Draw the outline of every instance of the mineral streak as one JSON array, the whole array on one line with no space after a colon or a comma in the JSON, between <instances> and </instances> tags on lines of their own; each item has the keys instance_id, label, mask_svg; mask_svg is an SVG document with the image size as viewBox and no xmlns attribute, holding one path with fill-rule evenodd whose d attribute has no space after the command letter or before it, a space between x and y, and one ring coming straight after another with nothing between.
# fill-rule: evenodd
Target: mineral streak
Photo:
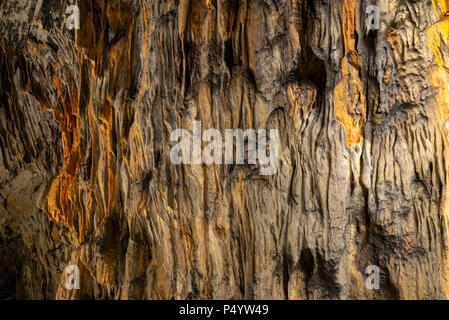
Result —
<instances>
[{"instance_id":1,"label":"mineral streak","mask_svg":"<svg viewBox=\"0 0 449 320\"><path fill-rule=\"evenodd\" d=\"M0 298L38 299L445 299L449 297L448 230L449 6L448 0L113 0L77 0L81 18L79 31L66 29L68 0L5 0L0 2ZM181 127L190 130L196 120L209 129L279 129L279 170L273 176L260 176L258 165L174 165L170 160L170 134ZM66 266L77 265L81 275L79 291L65 288ZM367 290L365 269L372 264L381 270L380 290ZM374 3L380 9L379 29L366 28L366 8Z\"/></svg>"}]
</instances>

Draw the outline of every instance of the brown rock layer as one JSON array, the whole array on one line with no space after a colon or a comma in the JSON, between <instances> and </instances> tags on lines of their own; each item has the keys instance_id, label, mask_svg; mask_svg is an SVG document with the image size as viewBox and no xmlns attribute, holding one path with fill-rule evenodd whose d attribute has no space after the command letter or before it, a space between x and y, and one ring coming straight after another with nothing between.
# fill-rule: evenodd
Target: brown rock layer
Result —
<instances>
[{"instance_id":1,"label":"brown rock layer","mask_svg":"<svg viewBox=\"0 0 449 320\"><path fill-rule=\"evenodd\" d=\"M368 0L132 0L79 0L80 30L66 29L68 1L4 0L0 7L0 298L117 299L419 299L448 298L448 138L449 96L448 81L449 3L445 0L377 0L381 27L370 31L366 24ZM279 170L273 176L260 176L258 165L174 165L170 159L170 134L179 127L192 131L193 121L201 121L203 129L279 129ZM80 290L66 289L64 268L76 264L82 273ZM368 290L365 286L365 268L373 264L381 269L380 290Z\"/></svg>"}]
</instances>

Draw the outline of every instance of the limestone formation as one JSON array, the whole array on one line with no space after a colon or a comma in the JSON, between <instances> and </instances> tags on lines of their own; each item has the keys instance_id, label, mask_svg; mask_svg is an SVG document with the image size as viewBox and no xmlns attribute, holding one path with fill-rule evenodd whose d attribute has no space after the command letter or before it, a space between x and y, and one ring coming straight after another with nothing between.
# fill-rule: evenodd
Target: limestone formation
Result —
<instances>
[{"instance_id":1,"label":"limestone formation","mask_svg":"<svg viewBox=\"0 0 449 320\"><path fill-rule=\"evenodd\" d=\"M0 10L0 298L12 299L449 299L449 188L449 0L2 0ZM279 129L278 173L260 176L258 164L172 164L170 134L176 129L192 130L193 122L200 121L204 129ZM367 266L380 267L380 289L366 288ZM75 265L80 270L80 289L68 289L66 267ZM67 23L69 5L79 8L79 30ZM378 18L378 29L369 20Z\"/></svg>"}]
</instances>

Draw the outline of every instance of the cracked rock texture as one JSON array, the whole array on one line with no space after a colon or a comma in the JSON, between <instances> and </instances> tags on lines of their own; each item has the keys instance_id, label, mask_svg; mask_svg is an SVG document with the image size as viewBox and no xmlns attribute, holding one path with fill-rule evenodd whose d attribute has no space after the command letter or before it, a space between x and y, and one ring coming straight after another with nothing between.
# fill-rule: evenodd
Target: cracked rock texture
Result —
<instances>
[{"instance_id":1,"label":"cracked rock texture","mask_svg":"<svg viewBox=\"0 0 449 320\"><path fill-rule=\"evenodd\" d=\"M449 0L77 0L81 18L79 31L66 28L67 0L4 0L0 2L0 298L43 299L445 299L449 297L448 198L449 139L445 121L449 118ZM232 129L279 129L279 171L271 176L261 176L256 165L174 165L170 159L170 133L177 128L192 129L193 121L201 121L203 128ZM370 264L380 267L380 290L367 290L365 270ZM81 277L79 290L67 290L65 267L78 265ZM366 9L374 3L380 9L379 29L368 30Z\"/></svg>"}]
</instances>

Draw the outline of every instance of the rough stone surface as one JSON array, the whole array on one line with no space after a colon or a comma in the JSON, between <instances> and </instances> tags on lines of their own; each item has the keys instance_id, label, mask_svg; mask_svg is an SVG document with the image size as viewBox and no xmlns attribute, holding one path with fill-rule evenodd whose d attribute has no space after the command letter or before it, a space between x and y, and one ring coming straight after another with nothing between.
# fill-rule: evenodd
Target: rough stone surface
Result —
<instances>
[{"instance_id":1,"label":"rough stone surface","mask_svg":"<svg viewBox=\"0 0 449 320\"><path fill-rule=\"evenodd\" d=\"M0 298L47 299L445 299L449 297L448 260L448 179L449 143L446 121L449 117L449 3L442 0L77 0L81 13L80 30L66 29L67 0L4 0L0 2ZM257 165L174 165L170 159L170 133L177 128L191 129L195 119L205 128L229 129L272 128L280 131L279 170L274 176L260 176ZM82 273L80 290L66 290L64 268L76 264ZM368 265L378 265L381 271L380 290L366 290L365 270ZM380 30L368 30L366 8L376 3L380 10Z\"/></svg>"}]
</instances>

